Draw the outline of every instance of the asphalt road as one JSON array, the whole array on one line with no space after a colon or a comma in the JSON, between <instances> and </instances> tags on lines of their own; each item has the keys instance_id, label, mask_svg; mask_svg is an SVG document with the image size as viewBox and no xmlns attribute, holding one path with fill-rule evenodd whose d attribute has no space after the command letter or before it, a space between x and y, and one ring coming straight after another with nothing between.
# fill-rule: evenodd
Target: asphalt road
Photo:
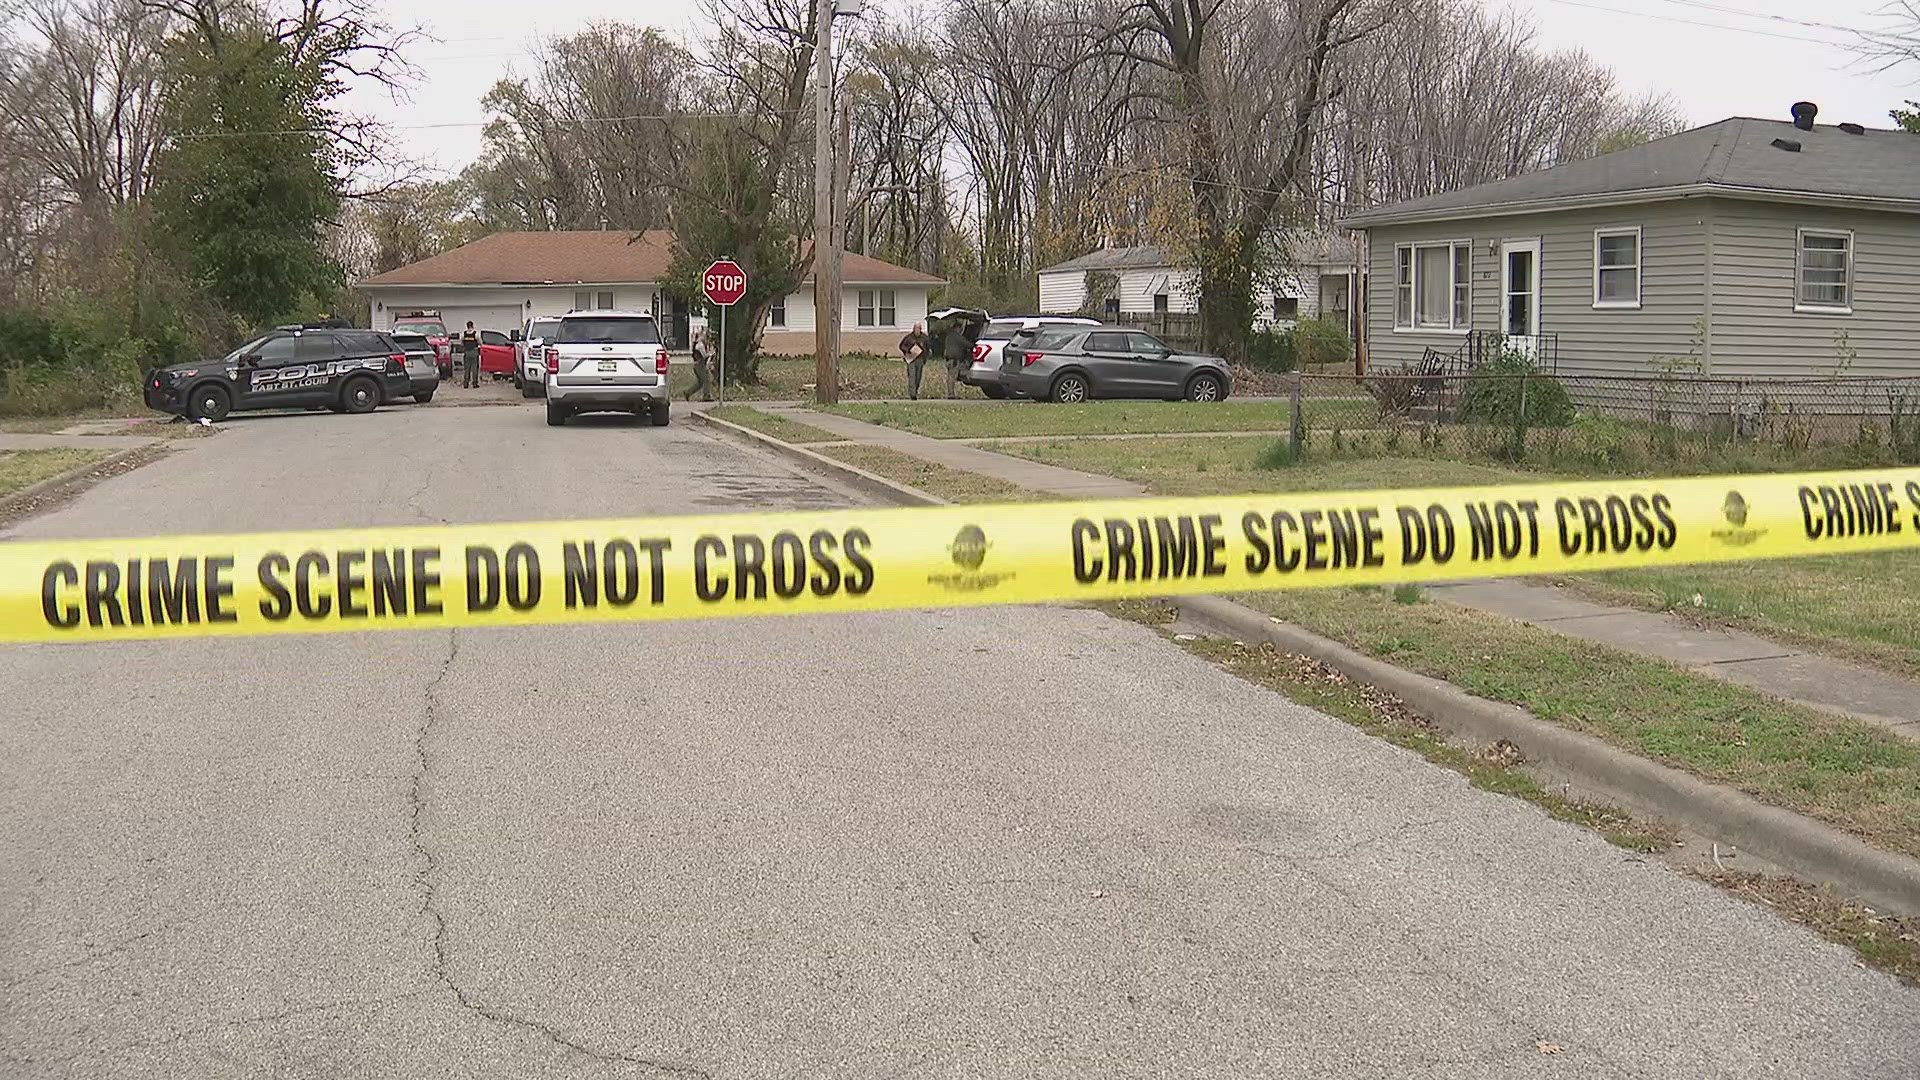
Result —
<instances>
[{"instance_id":1,"label":"asphalt road","mask_svg":"<svg viewBox=\"0 0 1920 1080\"><path fill-rule=\"evenodd\" d=\"M1920 997L1792 925L1194 660L1146 630L1085 610L1024 608L796 619L4 649L0 683L0 1075L11 1077L1912 1077L1920 1073ZM851 495L684 424L660 430L613 421L549 430L535 407L431 408L252 419L11 530L10 536L90 536L835 506Z\"/></svg>"}]
</instances>

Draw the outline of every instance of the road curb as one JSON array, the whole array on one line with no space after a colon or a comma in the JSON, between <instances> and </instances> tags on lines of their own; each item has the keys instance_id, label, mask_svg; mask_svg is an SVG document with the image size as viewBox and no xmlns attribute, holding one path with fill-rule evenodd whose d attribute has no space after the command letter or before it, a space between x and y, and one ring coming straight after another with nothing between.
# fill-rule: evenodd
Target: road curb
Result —
<instances>
[{"instance_id":1,"label":"road curb","mask_svg":"<svg viewBox=\"0 0 1920 1080\"><path fill-rule=\"evenodd\" d=\"M1529 761L1565 781L1647 816L1659 818L1745 851L1816 884L1824 884L1889 913L1920 914L1920 861L1878 849L1844 832L1794 812L1769 805L1736 790L1632 754L1588 736L1541 719L1516 706L1477 697L1449 683L1391 665L1221 596L1192 596L1167 599L1191 619L1224 631L1239 640L1266 640L1287 651L1318 659L1350 678L1394 695L1448 732L1483 745L1503 738L1519 746ZM841 478L883 500L910 505L948 505L946 500L725 420L695 413L702 421Z\"/></svg>"},{"instance_id":2,"label":"road curb","mask_svg":"<svg viewBox=\"0 0 1920 1080\"><path fill-rule=\"evenodd\" d=\"M160 439L152 442L119 450L100 460L81 465L40 481L0 498L0 511L6 510L70 483L98 470L105 470L141 453L147 452L157 445L164 445Z\"/></svg>"},{"instance_id":3,"label":"road curb","mask_svg":"<svg viewBox=\"0 0 1920 1080\"><path fill-rule=\"evenodd\" d=\"M773 452L797 462L814 471L831 474L844 483L884 501L909 505L932 506L950 505L947 501L917 488L889 479L744 426L710 415L704 411L694 411L686 414L705 424L730 434L745 438Z\"/></svg>"},{"instance_id":4,"label":"road curb","mask_svg":"<svg viewBox=\"0 0 1920 1080\"><path fill-rule=\"evenodd\" d=\"M1577 786L1621 802L1626 808L1673 822L1775 864L1807 880L1859 898L1883 911L1920 915L1920 861L1878 849L1842 831L1789 810L1771 806L1731 788L1633 754L1535 716L1515 706L1478 697L1444 681L1404 670L1220 596L1170 598L1169 602L1193 619L1227 632L1239 640L1267 640L1284 650L1318 659L1349 677L1391 693L1444 729L1483 745L1503 738L1517 745L1529 761Z\"/></svg>"}]
</instances>

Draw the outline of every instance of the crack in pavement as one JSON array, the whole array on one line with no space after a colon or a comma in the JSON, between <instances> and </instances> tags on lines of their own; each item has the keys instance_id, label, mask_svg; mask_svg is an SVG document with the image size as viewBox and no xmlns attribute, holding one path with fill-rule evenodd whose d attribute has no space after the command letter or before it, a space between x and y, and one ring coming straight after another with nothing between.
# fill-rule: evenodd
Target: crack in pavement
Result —
<instances>
[{"instance_id":1,"label":"crack in pavement","mask_svg":"<svg viewBox=\"0 0 1920 1080\"><path fill-rule=\"evenodd\" d=\"M449 650L438 671L425 690L422 721L413 741L416 764L409 792L409 840L419 862L413 879L421 898L421 912L432 923L432 977L453 996L461 1008L487 1020L537 1035L552 1044L602 1063L642 1066L666 1075L711 1080L711 1073L697 1067L592 1047L550 1023L520 1015L480 1000L453 978L449 927L439 904L439 861L426 840L424 820L427 813L432 766L426 745L434 735L442 712L437 693L453 668L459 652L459 631L449 630Z\"/></svg>"},{"instance_id":2,"label":"crack in pavement","mask_svg":"<svg viewBox=\"0 0 1920 1080\"><path fill-rule=\"evenodd\" d=\"M310 1015L320 1015L357 1007L379 1007L422 996L431 990L413 990L394 994L351 998L293 1006L270 1013L245 1016L177 1029L160 1036L123 1043L102 1049L90 1049L74 1055L46 1060L47 1064L68 1064L96 1056L117 1055L127 1051L171 1045L208 1032L268 1024ZM34 1061L30 1056L22 1060Z\"/></svg>"}]
</instances>

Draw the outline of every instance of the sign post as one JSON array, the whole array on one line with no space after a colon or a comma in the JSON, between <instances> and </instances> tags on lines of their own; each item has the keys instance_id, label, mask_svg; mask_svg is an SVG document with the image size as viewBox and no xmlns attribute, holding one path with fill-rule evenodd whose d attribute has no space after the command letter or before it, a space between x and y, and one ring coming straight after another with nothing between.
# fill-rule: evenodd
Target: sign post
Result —
<instances>
[{"instance_id":1,"label":"sign post","mask_svg":"<svg viewBox=\"0 0 1920 1080\"><path fill-rule=\"evenodd\" d=\"M709 303L720 308L720 332L717 355L717 392L719 403L724 404L724 388L727 309L744 298L747 285L747 276L744 270L731 258L722 258L712 262L703 275L702 284L704 294Z\"/></svg>"}]
</instances>

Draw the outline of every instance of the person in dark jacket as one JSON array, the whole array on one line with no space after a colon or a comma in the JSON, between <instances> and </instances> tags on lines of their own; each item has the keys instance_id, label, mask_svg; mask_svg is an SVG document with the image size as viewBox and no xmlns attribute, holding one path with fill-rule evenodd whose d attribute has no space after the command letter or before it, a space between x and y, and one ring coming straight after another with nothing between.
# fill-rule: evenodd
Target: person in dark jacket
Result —
<instances>
[{"instance_id":1,"label":"person in dark jacket","mask_svg":"<svg viewBox=\"0 0 1920 1080\"><path fill-rule=\"evenodd\" d=\"M966 320L957 318L949 324L943 339L943 348L947 378L946 383L948 399L956 398L958 383L962 373L971 363L972 342L967 333Z\"/></svg>"},{"instance_id":2,"label":"person in dark jacket","mask_svg":"<svg viewBox=\"0 0 1920 1080\"><path fill-rule=\"evenodd\" d=\"M910 332L901 339L899 346L906 368L909 399L917 400L924 367L930 350L930 342L922 323L916 322Z\"/></svg>"},{"instance_id":3,"label":"person in dark jacket","mask_svg":"<svg viewBox=\"0 0 1920 1080\"><path fill-rule=\"evenodd\" d=\"M713 401L713 374L710 366L714 349L714 335L711 327L704 327L694 334L691 343L691 364L695 383L686 390L685 396L690 402L695 393L699 393L703 401Z\"/></svg>"},{"instance_id":4,"label":"person in dark jacket","mask_svg":"<svg viewBox=\"0 0 1920 1080\"><path fill-rule=\"evenodd\" d=\"M462 357L462 388L477 388L480 362L480 353L481 339L472 321L468 321L460 338Z\"/></svg>"}]
</instances>

